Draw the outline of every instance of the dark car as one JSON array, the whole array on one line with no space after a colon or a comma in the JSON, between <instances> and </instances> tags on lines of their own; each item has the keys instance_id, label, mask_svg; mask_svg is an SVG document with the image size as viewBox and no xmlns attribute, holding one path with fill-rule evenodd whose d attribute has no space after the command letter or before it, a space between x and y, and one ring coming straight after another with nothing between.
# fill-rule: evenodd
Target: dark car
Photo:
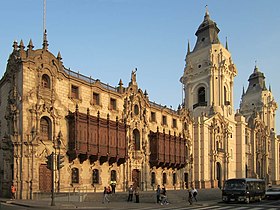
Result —
<instances>
[{"instance_id":1,"label":"dark car","mask_svg":"<svg viewBox=\"0 0 280 210\"><path fill-rule=\"evenodd\" d=\"M271 188L267 189L267 190L265 194L266 199L272 199L270 200L275 199L280 199L280 188Z\"/></svg>"}]
</instances>

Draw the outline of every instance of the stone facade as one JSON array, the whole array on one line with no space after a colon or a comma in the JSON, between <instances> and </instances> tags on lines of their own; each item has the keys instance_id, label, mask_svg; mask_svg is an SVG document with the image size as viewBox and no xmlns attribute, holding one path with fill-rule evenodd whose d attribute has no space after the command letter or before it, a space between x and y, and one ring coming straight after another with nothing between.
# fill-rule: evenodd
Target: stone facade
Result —
<instances>
[{"instance_id":1,"label":"stone facade","mask_svg":"<svg viewBox=\"0 0 280 210\"><path fill-rule=\"evenodd\" d=\"M0 137L1 141L0 156L3 164L0 164L0 180L1 196L9 196L9 190L12 183L17 187L17 199L32 199L37 193L50 192L52 182L57 192L82 191L92 192L101 190L113 181L116 182L116 191L125 191L131 184L140 186L141 190L152 190L159 184L164 185L169 189L183 189L195 184L197 188L220 187L225 179L236 177L255 177L264 178L270 183L276 184L280 182L279 159L279 140L274 131L277 105L273 98L271 89L267 90L265 87L263 74L256 68L250 77L248 90L243 94L240 109L235 113L233 107L233 98L234 78L237 74L237 70L232 60L228 47L221 44L218 38L219 29L206 11L204 19L197 31L197 42L192 52L188 46L184 73L180 80L184 86L185 98L184 103L174 110L150 101L147 92L138 87L136 76L136 69L132 71L130 83L125 87L120 79L118 87L112 87L92 78L82 75L64 67L60 53L55 57L48 49L47 35L45 32L42 49L34 49L31 39L26 50L23 42L13 44L13 51L9 58L6 71L0 82ZM54 182L46 159L54 154L53 169ZM63 167L59 167L58 156L62 157Z\"/></svg>"}]
</instances>

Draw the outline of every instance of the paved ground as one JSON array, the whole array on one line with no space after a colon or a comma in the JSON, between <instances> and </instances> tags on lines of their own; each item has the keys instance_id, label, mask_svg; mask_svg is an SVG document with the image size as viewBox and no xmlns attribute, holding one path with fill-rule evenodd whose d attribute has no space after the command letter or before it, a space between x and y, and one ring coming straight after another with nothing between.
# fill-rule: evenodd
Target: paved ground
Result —
<instances>
[{"instance_id":1,"label":"paved ground","mask_svg":"<svg viewBox=\"0 0 280 210\"><path fill-rule=\"evenodd\" d=\"M31 200L13 200L0 198L0 202L3 202L7 204L11 204L29 208L40 209L44 208L47 209L129 209L138 209L139 207L149 209L167 208L167 205L156 204L156 199L155 192L141 192L140 197L140 203L130 202L126 202L127 194L128 193L124 192L122 193L118 193L109 197L112 202L103 204L102 201L102 193L97 193L89 195L87 201L81 202L77 201L77 199L72 199L68 200L67 198L62 201L60 201L64 199L58 198L55 201L55 206L51 206L51 199ZM221 201L221 193L219 189L205 189L203 190L199 190L198 202L193 204L193 206L200 206L207 205L216 204ZM182 191L168 191L169 199L170 204L168 205L168 209L172 209L176 207L182 207L189 206L187 200L187 195L186 191L180 190Z\"/></svg>"}]
</instances>

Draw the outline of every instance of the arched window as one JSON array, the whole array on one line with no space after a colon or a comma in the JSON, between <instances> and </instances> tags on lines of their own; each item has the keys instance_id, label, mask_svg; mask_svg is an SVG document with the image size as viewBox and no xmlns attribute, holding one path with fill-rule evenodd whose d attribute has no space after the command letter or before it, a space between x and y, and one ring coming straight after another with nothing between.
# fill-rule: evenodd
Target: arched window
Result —
<instances>
[{"instance_id":1,"label":"arched window","mask_svg":"<svg viewBox=\"0 0 280 210\"><path fill-rule=\"evenodd\" d=\"M43 88L47 88L50 89L50 79L48 75L46 74L45 73L42 77L41 83Z\"/></svg>"},{"instance_id":2,"label":"arched window","mask_svg":"<svg viewBox=\"0 0 280 210\"><path fill-rule=\"evenodd\" d=\"M155 172L152 172L151 175L151 185L155 185L156 177L156 176Z\"/></svg>"},{"instance_id":3,"label":"arched window","mask_svg":"<svg viewBox=\"0 0 280 210\"><path fill-rule=\"evenodd\" d=\"M112 170L111 173L111 181L116 181L117 179L117 174L115 170Z\"/></svg>"},{"instance_id":4,"label":"arched window","mask_svg":"<svg viewBox=\"0 0 280 210\"><path fill-rule=\"evenodd\" d=\"M94 169L92 175L92 183L94 184L98 184L99 182L99 170L98 169Z\"/></svg>"},{"instance_id":5,"label":"arched window","mask_svg":"<svg viewBox=\"0 0 280 210\"><path fill-rule=\"evenodd\" d=\"M205 97L206 99L205 94L205 88L204 87L200 87L198 90L198 103L204 103L205 101Z\"/></svg>"},{"instance_id":6,"label":"arched window","mask_svg":"<svg viewBox=\"0 0 280 210\"><path fill-rule=\"evenodd\" d=\"M187 145L186 147L186 157L188 160L189 156L189 150Z\"/></svg>"},{"instance_id":7,"label":"arched window","mask_svg":"<svg viewBox=\"0 0 280 210\"><path fill-rule=\"evenodd\" d=\"M79 183L79 172L78 168L72 168L71 173L71 178L72 184L76 183L74 184Z\"/></svg>"},{"instance_id":8,"label":"arched window","mask_svg":"<svg viewBox=\"0 0 280 210\"><path fill-rule=\"evenodd\" d=\"M227 91L225 85L224 88L224 104L227 105Z\"/></svg>"},{"instance_id":9,"label":"arched window","mask_svg":"<svg viewBox=\"0 0 280 210\"><path fill-rule=\"evenodd\" d=\"M136 128L133 132L134 142L134 149L136 150L140 150L140 134L138 130Z\"/></svg>"},{"instance_id":10,"label":"arched window","mask_svg":"<svg viewBox=\"0 0 280 210\"><path fill-rule=\"evenodd\" d=\"M45 116L41 118L40 123L40 130L41 138L45 140L51 140L51 122L49 118Z\"/></svg>"},{"instance_id":11,"label":"arched window","mask_svg":"<svg viewBox=\"0 0 280 210\"><path fill-rule=\"evenodd\" d=\"M173 180L172 181L173 185L176 185L177 181L177 174L175 173L173 173Z\"/></svg>"},{"instance_id":12,"label":"arched window","mask_svg":"<svg viewBox=\"0 0 280 210\"><path fill-rule=\"evenodd\" d=\"M167 177L166 173L163 173L162 182L162 183L164 186L167 182Z\"/></svg>"}]
</instances>

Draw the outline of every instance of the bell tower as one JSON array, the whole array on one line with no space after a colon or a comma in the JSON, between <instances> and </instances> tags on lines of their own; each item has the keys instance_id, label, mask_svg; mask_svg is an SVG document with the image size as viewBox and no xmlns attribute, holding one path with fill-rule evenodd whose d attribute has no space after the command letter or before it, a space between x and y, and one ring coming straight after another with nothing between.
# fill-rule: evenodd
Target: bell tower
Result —
<instances>
[{"instance_id":1,"label":"bell tower","mask_svg":"<svg viewBox=\"0 0 280 210\"><path fill-rule=\"evenodd\" d=\"M211 115L214 113L220 112L224 116L229 116L234 117L233 106L233 84L234 78L237 74L236 68L231 58L231 54L228 50L228 46L227 41L225 47L221 44L218 36L219 30L216 23L211 19L208 11L206 8L204 19L195 34L197 38L195 46L191 52L190 47L190 43L188 43L188 48L185 63L184 73L180 80L184 87L184 98L185 107L191 111L192 111L194 116L198 116L202 114L207 115Z\"/></svg>"},{"instance_id":2,"label":"bell tower","mask_svg":"<svg viewBox=\"0 0 280 210\"><path fill-rule=\"evenodd\" d=\"M248 80L249 84L247 90L243 92L241 101L240 106L240 112L245 118L247 122L251 116L258 113L261 119L270 130L275 131L275 116L278 106L274 98L270 86L268 90L265 83L265 79L264 72L263 74L256 65L253 72L250 76Z\"/></svg>"}]
</instances>

